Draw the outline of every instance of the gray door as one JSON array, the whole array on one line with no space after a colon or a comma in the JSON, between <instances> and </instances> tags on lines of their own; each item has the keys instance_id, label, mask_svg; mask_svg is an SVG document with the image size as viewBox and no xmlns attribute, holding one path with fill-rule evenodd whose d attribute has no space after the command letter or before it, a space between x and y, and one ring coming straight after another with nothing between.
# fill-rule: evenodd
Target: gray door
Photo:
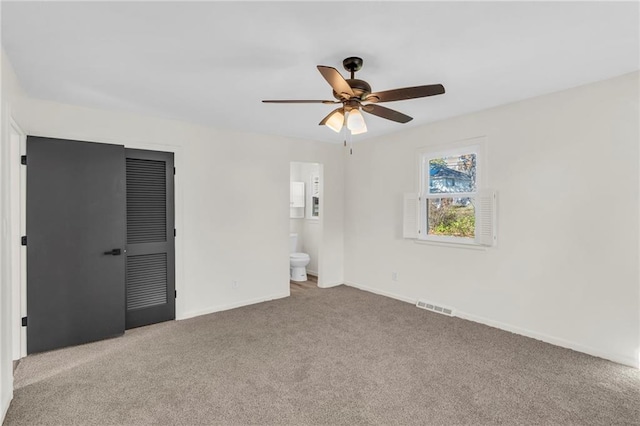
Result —
<instances>
[{"instance_id":1,"label":"gray door","mask_svg":"<svg viewBox=\"0 0 640 426\"><path fill-rule=\"evenodd\" d=\"M174 228L174 164L173 153L130 149L126 149L127 213L126 278L126 329L132 328L175 319L175 261Z\"/></svg>"},{"instance_id":2,"label":"gray door","mask_svg":"<svg viewBox=\"0 0 640 426\"><path fill-rule=\"evenodd\" d=\"M94 341L123 334L125 327L125 260L122 254L125 244L125 151L123 146L36 137L27 138L27 212L26 219L27 241L27 352L34 353Z\"/></svg>"}]
</instances>

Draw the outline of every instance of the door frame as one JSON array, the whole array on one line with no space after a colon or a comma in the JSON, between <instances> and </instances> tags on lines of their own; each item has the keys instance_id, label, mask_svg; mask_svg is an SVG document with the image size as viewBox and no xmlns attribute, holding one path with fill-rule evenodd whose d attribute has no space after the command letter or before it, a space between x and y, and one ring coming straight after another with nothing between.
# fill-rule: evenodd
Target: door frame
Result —
<instances>
[{"instance_id":1,"label":"door frame","mask_svg":"<svg viewBox=\"0 0 640 426\"><path fill-rule=\"evenodd\" d=\"M174 165L176 172L174 179L174 216L176 232L175 243L175 288L178 296L175 300L175 320L185 319L184 297L185 291L184 280L182 231L184 231L183 222L183 184L181 176L183 158L182 147L175 145L162 144L131 140L127 141L87 136L55 133L45 134L24 132L10 116L10 125L20 132L20 147L10 147L10 153L17 151L20 155L26 155L26 135L73 140L81 140L98 143L122 145L126 148L170 152L174 154ZM13 346L12 350L14 361L27 356L27 337L26 328L21 326L21 318L28 316L26 295L27 289L26 264L26 248L20 245L20 236L25 235L26 225L26 169L19 162L17 157L10 162L11 212L17 213L18 221L12 214L11 227L12 244L11 248L12 268L16 266L12 261L19 257L20 269L19 285L14 279L15 275L12 271L12 303L19 303L20 309L12 310L12 333L19 335L20 339L13 338ZM14 194L18 194L20 202L17 207L13 204Z\"/></svg>"},{"instance_id":2,"label":"door frame","mask_svg":"<svg viewBox=\"0 0 640 426\"><path fill-rule=\"evenodd\" d=\"M303 220L308 220L315 221L318 227L319 239L317 246L317 275L317 287L322 288L327 288L333 285L326 286L324 279L324 266L322 252L323 254L324 236L324 207L325 203L324 170L324 163L319 161L309 160L290 160L288 163L290 175L291 165L295 163L302 164L314 164L318 165L319 189L319 206L318 217L314 219L307 218L307 194L310 189L305 189L305 209ZM305 182L305 184L311 186L310 182ZM287 289L289 289L289 281L287 281Z\"/></svg>"},{"instance_id":3,"label":"door frame","mask_svg":"<svg viewBox=\"0 0 640 426\"><path fill-rule=\"evenodd\" d=\"M10 255L12 314L12 359L16 361L27 355L26 334L26 328L22 326L22 317L26 316L26 248L21 245L20 236L25 235L26 225L26 170L20 163L20 157L26 154L26 134L13 118L9 116L9 145L10 227Z\"/></svg>"}]
</instances>

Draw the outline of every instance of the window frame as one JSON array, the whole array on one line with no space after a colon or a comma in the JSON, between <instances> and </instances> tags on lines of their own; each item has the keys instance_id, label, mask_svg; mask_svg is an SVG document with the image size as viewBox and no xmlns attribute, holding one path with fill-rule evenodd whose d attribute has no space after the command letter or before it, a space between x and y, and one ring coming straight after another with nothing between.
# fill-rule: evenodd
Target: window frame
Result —
<instances>
[{"instance_id":1,"label":"window frame","mask_svg":"<svg viewBox=\"0 0 640 426\"><path fill-rule=\"evenodd\" d=\"M473 198L475 204L480 196L481 191L486 185L485 171L486 157L485 149L486 137L480 137L448 144L423 148L418 151L418 166L419 228L417 236L418 241L441 243L469 246L480 246L476 238L436 235L428 234L428 200L443 198ZM475 192L429 193L430 184L429 163L431 159L463 155L476 154L476 171ZM476 204L475 211L475 226L474 235L477 236L478 226L478 209Z\"/></svg>"}]
</instances>

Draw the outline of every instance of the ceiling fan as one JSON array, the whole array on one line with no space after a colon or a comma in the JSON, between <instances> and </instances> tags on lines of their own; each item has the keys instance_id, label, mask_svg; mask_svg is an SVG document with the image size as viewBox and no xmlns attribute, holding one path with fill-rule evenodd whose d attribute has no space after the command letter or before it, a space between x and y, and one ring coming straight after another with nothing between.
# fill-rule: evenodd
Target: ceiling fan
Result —
<instances>
[{"instance_id":1,"label":"ceiling fan","mask_svg":"<svg viewBox=\"0 0 640 426\"><path fill-rule=\"evenodd\" d=\"M333 96L338 100L263 100L264 103L307 103L340 104L343 105L330 113L318 124L326 126L339 133L345 125L353 135L367 132L366 124L360 110L373 115L400 123L407 123L414 118L394 110L377 104L382 103L437 95L445 93L444 87L440 84L401 88L379 92L372 92L371 86L365 81L355 78L355 73L362 68L363 60L358 57L350 57L343 60L343 67L350 72L350 78L346 79L333 67L318 65L318 70L333 89Z\"/></svg>"}]
</instances>

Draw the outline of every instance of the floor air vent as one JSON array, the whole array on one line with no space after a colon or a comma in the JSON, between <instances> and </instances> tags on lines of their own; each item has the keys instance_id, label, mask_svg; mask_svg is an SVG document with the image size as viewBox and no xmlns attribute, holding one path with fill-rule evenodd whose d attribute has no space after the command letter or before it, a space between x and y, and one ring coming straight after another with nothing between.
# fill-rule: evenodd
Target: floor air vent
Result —
<instances>
[{"instance_id":1,"label":"floor air vent","mask_svg":"<svg viewBox=\"0 0 640 426\"><path fill-rule=\"evenodd\" d=\"M430 302L419 300L416 305L419 308L427 310L445 315L450 316L454 316L454 311L452 308L440 306Z\"/></svg>"}]
</instances>

